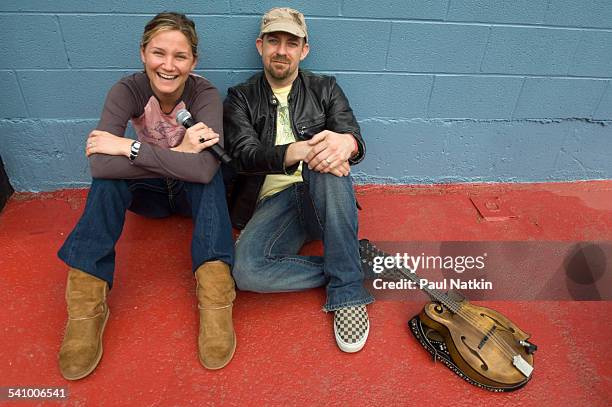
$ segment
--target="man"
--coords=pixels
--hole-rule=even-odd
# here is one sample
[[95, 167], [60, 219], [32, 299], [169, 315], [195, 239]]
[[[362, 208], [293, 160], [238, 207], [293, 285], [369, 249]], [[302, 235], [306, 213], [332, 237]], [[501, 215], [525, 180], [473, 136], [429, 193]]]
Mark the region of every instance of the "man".
[[[229, 89], [224, 105], [224, 129], [227, 148], [237, 164], [238, 174], [230, 201], [230, 213], [234, 226], [243, 230], [236, 245], [236, 258], [232, 274], [239, 289], [260, 292], [296, 291], [326, 285], [327, 299], [324, 310], [334, 312], [334, 333], [338, 345], [344, 352], [356, 352], [364, 347], [369, 331], [369, 323], [365, 305], [374, 301], [364, 286], [359, 257], [357, 230], [357, 212], [349, 165], [358, 163], [363, 159], [365, 147], [358, 124], [345, 96], [333, 77], [317, 75], [299, 70], [299, 64], [309, 53], [306, 22], [302, 13], [288, 8], [274, 8], [263, 16], [256, 46], [262, 58], [263, 70], [244, 83]], [[297, 254], [304, 242], [322, 238], [324, 247], [324, 256], [301, 256]]]

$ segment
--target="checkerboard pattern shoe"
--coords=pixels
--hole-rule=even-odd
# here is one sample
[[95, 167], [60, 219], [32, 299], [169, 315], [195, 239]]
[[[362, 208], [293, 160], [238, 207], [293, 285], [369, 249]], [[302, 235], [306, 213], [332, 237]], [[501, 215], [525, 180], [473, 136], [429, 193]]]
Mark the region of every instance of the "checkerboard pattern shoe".
[[369, 321], [367, 311], [365, 305], [361, 305], [342, 308], [335, 311], [334, 320], [334, 331], [337, 344], [342, 351], [349, 353], [357, 352], [362, 349], [366, 342], [369, 332]]

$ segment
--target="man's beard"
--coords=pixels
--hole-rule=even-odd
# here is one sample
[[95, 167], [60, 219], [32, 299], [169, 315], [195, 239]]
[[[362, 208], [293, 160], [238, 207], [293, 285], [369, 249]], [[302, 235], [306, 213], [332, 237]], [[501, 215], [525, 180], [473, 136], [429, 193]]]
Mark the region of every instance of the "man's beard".
[[[277, 57], [272, 59], [267, 70], [269, 75], [273, 78], [277, 80], [283, 80], [288, 78], [293, 72], [291, 69], [290, 62], [286, 59], [281, 57]], [[281, 62], [289, 64], [281, 70], [274, 69], [274, 62]]]

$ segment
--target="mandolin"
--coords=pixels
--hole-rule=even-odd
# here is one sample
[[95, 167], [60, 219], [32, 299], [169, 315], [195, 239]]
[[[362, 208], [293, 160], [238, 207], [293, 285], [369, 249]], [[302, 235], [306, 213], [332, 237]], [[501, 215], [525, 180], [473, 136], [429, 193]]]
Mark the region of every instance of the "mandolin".
[[[409, 321], [409, 327], [416, 338], [432, 355], [469, 383], [490, 391], [502, 392], [515, 390], [525, 385], [532, 377], [534, 361], [533, 353], [537, 350], [537, 346], [528, 341], [530, 336], [501, 314], [491, 309], [473, 304], [456, 292], [445, 293], [428, 287], [425, 279], [420, 278], [412, 271], [400, 267], [383, 271], [380, 277], [390, 279], [408, 278], [431, 297], [432, 302], [426, 304], [421, 312]], [[364, 238], [359, 244], [361, 259], [366, 275], [371, 275], [374, 258], [390, 256]]]

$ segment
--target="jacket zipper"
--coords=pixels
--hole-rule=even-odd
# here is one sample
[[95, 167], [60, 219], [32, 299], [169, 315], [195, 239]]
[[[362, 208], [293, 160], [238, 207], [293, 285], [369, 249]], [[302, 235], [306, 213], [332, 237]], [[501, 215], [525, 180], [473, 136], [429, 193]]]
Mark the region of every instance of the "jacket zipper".
[[287, 103], [288, 103], [289, 118], [294, 135], [297, 142], [298, 140], [303, 141], [304, 139], [304, 135], [306, 127], [304, 125], [300, 128], [297, 127], [294, 120], [294, 112], [292, 108], [293, 108], [291, 101], [292, 101], [291, 95], [289, 95]]

